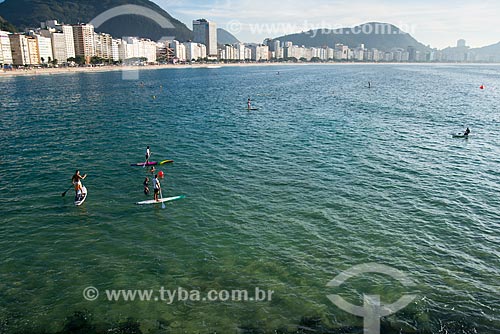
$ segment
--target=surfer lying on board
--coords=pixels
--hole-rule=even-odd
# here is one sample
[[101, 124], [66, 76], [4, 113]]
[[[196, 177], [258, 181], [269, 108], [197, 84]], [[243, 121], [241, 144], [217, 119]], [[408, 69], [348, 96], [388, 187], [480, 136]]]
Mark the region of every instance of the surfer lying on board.
[[144, 193], [147, 197], [150, 193], [149, 184], [149, 179], [150, 178], [146, 177], [144, 183], [143, 182], [144, 188]]
[[161, 185], [158, 178], [158, 175], [155, 175], [153, 182], [154, 188], [154, 199], [157, 203], [159, 200], [159, 196], [161, 189]]
[[83, 177], [82, 175], [81, 177], [80, 172], [78, 169], [73, 176], [72, 178], [72, 182], [75, 187], [76, 196], [78, 196], [78, 194], [83, 192], [83, 187], [81, 181], [82, 180], [86, 179], [87, 175], [86, 173]]

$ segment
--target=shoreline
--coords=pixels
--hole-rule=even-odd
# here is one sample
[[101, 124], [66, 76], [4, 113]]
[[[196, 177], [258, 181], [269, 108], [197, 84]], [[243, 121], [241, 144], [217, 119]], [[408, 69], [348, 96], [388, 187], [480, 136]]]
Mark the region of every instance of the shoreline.
[[134, 71], [170, 69], [218, 69], [224, 67], [275, 67], [298, 66], [347, 66], [351, 65], [362, 66], [392, 66], [396, 65], [415, 66], [499, 66], [500, 64], [496, 63], [472, 63], [468, 64], [460, 63], [375, 63], [362, 62], [358, 63], [353, 62], [339, 63], [332, 62], [330, 63], [235, 63], [203, 64], [181, 65], [175, 65], [171, 64], [163, 65], [135, 66], [112, 66], [90, 67], [75, 67], [53, 68], [23, 69], [6, 70], [0, 71], [0, 78], [9, 78], [23, 76], [33, 77], [40, 76], [67, 74], [92, 73], [98, 73], [122, 71]]

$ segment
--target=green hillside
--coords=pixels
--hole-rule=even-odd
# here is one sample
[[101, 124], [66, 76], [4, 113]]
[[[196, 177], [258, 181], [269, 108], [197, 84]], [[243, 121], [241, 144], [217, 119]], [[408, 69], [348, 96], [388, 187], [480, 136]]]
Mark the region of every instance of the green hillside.
[[5, 31], [12, 32], [16, 32], [16, 30], [15, 26], [10, 23], [4, 19], [4, 18], [0, 16], [0, 30]]
[[3, 17], [20, 29], [27, 27], [38, 27], [42, 21], [54, 19], [68, 24], [87, 23], [100, 14], [109, 9], [119, 6], [129, 4], [143, 6], [153, 10], [165, 17], [174, 25], [175, 29], [163, 29], [157, 23], [150, 19], [137, 15], [126, 15], [118, 17], [108, 21], [98, 29], [101, 32], [109, 33], [115, 37], [132, 36], [144, 37], [156, 40], [166, 36], [176, 37], [179, 41], [184, 41], [192, 38], [192, 32], [182, 23], [171, 16], [165, 11], [151, 1], [145, 0], [87, 0], [83, 1], [79, 0], [6, 0], [0, 4], [0, 12]]

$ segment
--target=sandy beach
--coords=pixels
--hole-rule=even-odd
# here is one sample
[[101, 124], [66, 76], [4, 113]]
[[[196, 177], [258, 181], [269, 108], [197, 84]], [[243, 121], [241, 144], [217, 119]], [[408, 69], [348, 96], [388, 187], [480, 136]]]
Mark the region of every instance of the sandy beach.
[[449, 65], [460, 66], [467, 66], [500, 65], [493, 63], [484, 64], [478, 63], [459, 64], [453, 63], [380, 63], [358, 62], [339, 62], [317, 63], [300, 63], [229, 63], [207, 64], [177, 64], [138, 66], [110, 66], [88, 67], [74, 67], [52, 68], [22, 69], [4, 70], [0, 72], [0, 78], [5, 78], [19, 76], [34, 76], [53, 75], [66, 74], [89, 73], [97, 73], [119, 71], [135, 71], [167, 69], [215, 69], [223, 67], [254, 67], [271, 66], [275, 67], [298, 66], [338, 66], [355, 65], [362, 66], [375, 65], [380, 66], [395, 65], [418, 66], [433, 66], [440, 65], [445, 66]]
[[[89, 67], [74, 67], [52, 68], [22, 69], [4, 70], [0, 72], [0, 78], [4, 77], [25, 76], [58, 75], [59, 74], [86, 73], [96, 73], [118, 71], [127, 71], [169, 69], [184, 69], [199, 68], [214, 69], [222, 67], [262, 66], [283, 66], [298, 65], [295, 63], [249, 63], [227, 64], [222, 63], [220, 64], [201, 64], [183, 65], [185, 64], [175, 65], [171, 64], [165, 65], [133, 66], [111, 66]], [[312, 65], [310, 64], [302, 63], [301, 65]]]

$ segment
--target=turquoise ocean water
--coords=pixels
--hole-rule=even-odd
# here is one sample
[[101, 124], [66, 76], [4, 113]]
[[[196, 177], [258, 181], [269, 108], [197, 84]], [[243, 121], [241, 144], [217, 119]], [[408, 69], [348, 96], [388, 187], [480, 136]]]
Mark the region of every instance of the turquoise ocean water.
[[[385, 325], [397, 332], [466, 333], [500, 333], [500, 66], [470, 66], [348, 65], [344, 66], [300, 66], [142, 71], [140, 81], [122, 81], [121, 73], [81, 74], [0, 79], [0, 333], [24, 333], [40, 329], [59, 331], [72, 312], [87, 310], [97, 323], [116, 323], [132, 316], [140, 322], [144, 332], [158, 328], [158, 321], [172, 333], [234, 333], [246, 328], [268, 333], [278, 328], [294, 329], [306, 318], [320, 319], [327, 328], [362, 327], [362, 319], [341, 311], [325, 297], [336, 292], [354, 304], [362, 305], [364, 293], [380, 295], [387, 304], [410, 292], [419, 295], [406, 309], [383, 320]], [[161, 289], [259, 289], [275, 290], [272, 301], [257, 302], [109, 302], [103, 297], [105, 289]], [[128, 165], [143, 161], [146, 145], [152, 146], [154, 160], [175, 159], [175, 164], [165, 167], [164, 196], [187, 195], [185, 200], [168, 204], [166, 209], [134, 206], [143, 199], [142, 182], [148, 172]], [[375, 273], [349, 280], [339, 289], [325, 287], [337, 274], [363, 263], [381, 263], [401, 270], [417, 284], [410, 290], [397, 281]], [[89, 175], [84, 183], [90, 191], [87, 201], [80, 209], [73, 206], [71, 191], [66, 198], [60, 197], [76, 168]], [[96, 302], [85, 301], [81, 292], [90, 285], [99, 289], [102, 295]], [[468, 125], [474, 134], [467, 140], [450, 138], [452, 133], [463, 131]], [[245, 111], [248, 96], [259, 111]]]

